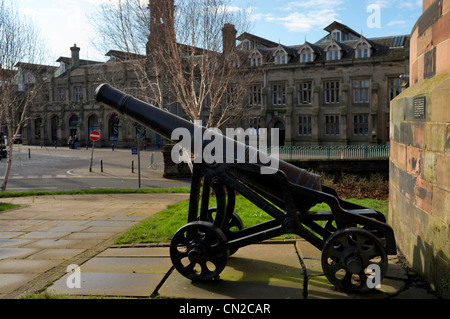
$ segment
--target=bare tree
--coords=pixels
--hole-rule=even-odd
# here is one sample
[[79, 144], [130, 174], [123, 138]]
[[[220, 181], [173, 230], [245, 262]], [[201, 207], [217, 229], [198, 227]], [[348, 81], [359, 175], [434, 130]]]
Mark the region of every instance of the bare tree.
[[47, 68], [41, 65], [36, 64], [41, 56], [39, 48], [41, 44], [39, 33], [33, 25], [18, 14], [18, 12], [13, 3], [7, 3], [6, 0], [0, 0], [0, 122], [2, 129], [2, 135], [6, 134], [5, 138], [8, 145], [8, 158], [3, 181], [0, 189], [5, 192], [13, 159], [13, 150], [14, 142], [17, 136], [21, 131], [23, 125], [27, 119], [26, 116], [28, 108], [35, 99], [44, 86], [44, 80]]
[[228, 0], [206, 0], [150, 1], [150, 5], [147, 9], [148, 2], [143, 0], [124, 0], [117, 2], [111, 0], [109, 4], [103, 5], [96, 15], [96, 28], [105, 40], [104, 44], [132, 54], [140, 53], [144, 49], [147, 57], [136, 62], [135, 67], [143, 94], [150, 103], [162, 107], [171, 102], [179, 105], [190, 120], [205, 120], [204, 125], [219, 127], [223, 125], [234, 116], [242, 111], [242, 106], [248, 94], [248, 89], [256, 74], [255, 69], [247, 68], [248, 61], [236, 47], [236, 35], [238, 31], [243, 32], [247, 27], [246, 11], [231, 7]]

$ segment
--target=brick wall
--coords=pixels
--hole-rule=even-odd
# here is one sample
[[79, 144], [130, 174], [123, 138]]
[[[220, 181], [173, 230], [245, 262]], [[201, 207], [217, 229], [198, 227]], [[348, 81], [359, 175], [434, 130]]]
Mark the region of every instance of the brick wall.
[[[398, 246], [412, 266], [424, 276], [435, 290], [445, 298], [449, 298], [450, 270], [450, 132], [450, 64], [450, 30], [449, 26], [450, 8], [450, 0], [442, 1], [424, 1], [424, 13], [414, 28], [411, 40], [411, 87], [391, 102], [391, 123], [390, 134], [391, 138], [390, 171], [390, 194], [389, 221], [394, 230]], [[419, 107], [424, 100], [424, 108]]]

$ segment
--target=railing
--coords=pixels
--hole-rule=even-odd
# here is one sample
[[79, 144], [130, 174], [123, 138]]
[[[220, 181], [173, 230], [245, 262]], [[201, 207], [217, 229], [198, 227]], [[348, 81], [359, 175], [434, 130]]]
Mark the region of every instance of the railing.
[[326, 159], [389, 159], [389, 145], [333, 145], [327, 146], [311, 145], [309, 146], [285, 146], [268, 148], [268, 153], [274, 155], [278, 155], [280, 160], [303, 160]]

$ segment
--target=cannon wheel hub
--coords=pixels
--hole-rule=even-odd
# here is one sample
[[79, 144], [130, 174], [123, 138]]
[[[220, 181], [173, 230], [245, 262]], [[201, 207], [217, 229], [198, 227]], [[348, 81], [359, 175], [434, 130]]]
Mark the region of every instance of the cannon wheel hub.
[[174, 266], [180, 274], [191, 280], [204, 281], [218, 278], [218, 277], [225, 267], [229, 256], [228, 243], [226, 237], [222, 231], [211, 223], [200, 221], [195, 221], [188, 224], [179, 229], [172, 239], [170, 247], [170, 256]]
[[377, 237], [367, 230], [360, 228], [345, 228], [337, 231], [330, 236], [325, 243], [322, 252], [322, 268], [328, 280], [339, 290], [349, 292], [366, 292], [372, 289], [368, 284], [370, 277], [373, 273], [369, 268], [376, 266], [379, 272], [377, 275], [381, 282], [386, 273], [388, 265], [388, 259], [383, 244]]

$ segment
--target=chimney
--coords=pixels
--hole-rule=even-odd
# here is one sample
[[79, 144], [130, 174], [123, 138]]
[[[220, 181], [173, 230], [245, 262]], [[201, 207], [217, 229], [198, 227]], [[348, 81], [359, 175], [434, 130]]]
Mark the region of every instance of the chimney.
[[74, 46], [70, 48], [71, 50], [72, 55], [71, 62], [71, 66], [72, 68], [76, 68], [79, 67], [80, 61], [79, 56], [80, 48], [77, 47], [75, 43]]
[[235, 49], [236, 45], [236, 40], [237, 30], [236, 30], [234, 25], [232, 24], [226, 23], [228, 24], [225, 24], [222, 30], [223, 40], [223, 52], [226, 56], [227, 55], [233, 51]]

